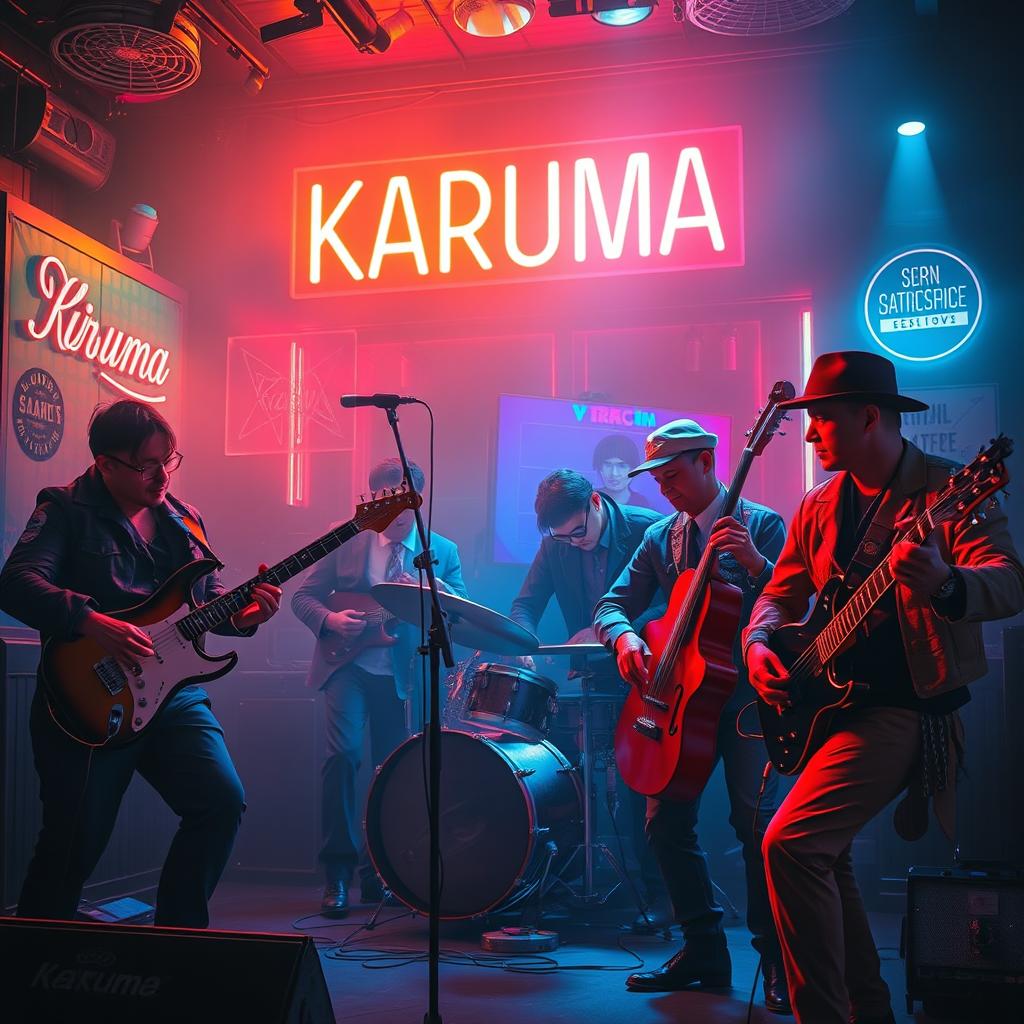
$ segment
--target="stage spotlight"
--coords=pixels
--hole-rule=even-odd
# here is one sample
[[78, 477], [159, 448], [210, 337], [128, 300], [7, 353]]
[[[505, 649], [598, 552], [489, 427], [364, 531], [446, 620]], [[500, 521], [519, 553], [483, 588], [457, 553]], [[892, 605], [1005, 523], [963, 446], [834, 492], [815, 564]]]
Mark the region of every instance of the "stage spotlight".
[[453, 8], [453, 17], [458, 27], [468, 34], [484, 37], [499, 37], [511, 35], [525, 27], [532, 19], [536, 10], [534, 0], [455, 0]]
[[919, 135], [925, 131], [926, 125], [920, 121], [907, 121], [898, 126], [897, 131], [900, 135], [909, 137]]
[[603, 24], [619, 27], [637, 23], [650, 16], [658, 0], [549, 0], [549, 16], [554, 17], [565, 17], [579, 15], [590, 15]]
[[625, 27], [637, 24], [647, 19], [653, 12], [653, 6], [644, 6], [640, 7], [629, 7], [597, 12], [592, 15], [593, 19], [599, 23], [612, 27]]
[[255, 68], [250, 68], [243, 86], [245, 92], [251, 96], [257, 96], [262, 90], [266, 82], [266, 76]]
[[151, 243], [159, 222], [157, 211], [149, 204], [137, 203], [132, 207], [124, 221], [112, 220], [111, 225], [115, 245], [119, 253], [143, 263], [153, 270]]

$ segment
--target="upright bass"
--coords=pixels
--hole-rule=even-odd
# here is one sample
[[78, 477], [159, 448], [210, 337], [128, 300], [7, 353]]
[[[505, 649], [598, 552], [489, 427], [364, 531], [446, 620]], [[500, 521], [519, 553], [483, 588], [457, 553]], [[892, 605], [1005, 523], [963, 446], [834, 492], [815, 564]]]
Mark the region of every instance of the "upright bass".
[[[666, 614], [647, 624], [642, 634], [651, 652], [647, 684], [630, 690], [617, 725], [615, 740], [616, 763], [623, 778], [632, 789], [645, 795], [682, 800], [694, 799], [703, 790], [714, 764], [717, 732], [722, 710], [735, 689], [738, 674], [733, 661], [733, 647], [740, 620], [742, 591], [716, 575], [717, 558], [714, 548], [708, 544], [697, 567], [683, 572], [675, 583]], [[732, 516], [754, 458], [762, 453], [786, 414], [777, 404], [795, 396], [793, 384], [781, 380], [774, 385], [765, 406], [749, 433], [720, 515]]]

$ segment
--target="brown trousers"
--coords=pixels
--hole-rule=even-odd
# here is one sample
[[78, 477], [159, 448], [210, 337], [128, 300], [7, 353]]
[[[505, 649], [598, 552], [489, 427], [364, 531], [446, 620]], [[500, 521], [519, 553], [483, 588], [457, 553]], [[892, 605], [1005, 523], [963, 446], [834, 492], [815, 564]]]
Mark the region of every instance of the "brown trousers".
[[906, 788], [920, 755], [919, 713], [897, 708], [868, 708], [837, 714], [830, 737], [812, 757], [768, 827], [762, 845], [772, 910], [781, 945], [788, 984], [797, 1024], [847, 1024], [849, 1017], [883, 1017], [890, 1009], [890, 993], [880, 974], [880, 962], [851, 865], [851, 843], [862, 827]]

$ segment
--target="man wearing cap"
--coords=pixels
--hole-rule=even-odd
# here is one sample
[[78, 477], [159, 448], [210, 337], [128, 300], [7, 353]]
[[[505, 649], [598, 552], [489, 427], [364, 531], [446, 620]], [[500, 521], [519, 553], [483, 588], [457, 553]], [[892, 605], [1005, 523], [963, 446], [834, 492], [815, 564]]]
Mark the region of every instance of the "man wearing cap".
[[[986, 673], [980, 622], [1016, 614], [1024, 605], [1024, 568], [1013, 546], [1004, 514], [996, 508], [974, 524], [969, 517], [939, 526], [923, 545], [884, 543], [874, 563], [886, 557], [897, 584], [880, 600], [877, 611], [889, 613], [858, 638], [849, 663], [850, 677], [868, 690], [853, 708], [835, 714], [827, 740], [810, 759], [769, 826], [763, 844], [770, 895], [796, 1017], [801, 1024], [893, 1024], [890, 998], [851, 866], [851, 844], [862, 827], [906, 788], [910, 791], [897, 810], [896, 825], [905, 838], [918, 838], [927, 826], [927, 794], [931, 794], [941, 824], [952, 838], [951, 799], [963, 736], [956, 710], [970, 698], [965, 685]], [[877, 354], [853, 351], [823, 354], [815, 361], [803, 396], [782, 404], [808, 410], [807, 440], [814, 448], [823, 469], [838, 474], [811, 490], [800, 502], [772, 579], [755, 605], [742, 641], [751, 682], [764, 702], [778, 706], [791, 701], [786, 670], [767, 643], [774, 628], [805, 617], [809, 599], [835, 574], [866, 555], [873, 543], [860, 543], [872, 526], [888, 535], [923, 511], [947, 482], [954, 464], [924, 453], [901, 436], [900, 412], [927, 409], [924, 404], [898, 393], [894, 364]]]
[[[727, 492], [716, 476], [714, 449], [719, 439], [692, 420], [680, 419], [664, 425], [647, 437], [646, 458], [630, 475], [650, 471], [677, 513], [649, 527], [634, 556], [595, 609], [595, 629], [599, 639], [615, 652], [621, 675], [636, 686], [646, 684], [649, 650], [631, 624], [659, 591], [667, 601], [680, 574], [698, 563], [708, 543], [717, 549], [719, 575], [742, 590], [741, 628], [770, 576], [784, 540], [785, 524], [775, 511], [741, 498], [733, 516], [720, 517]], [[722, 925], [723, 911], [714, 896], [706, 859], [695, 834], [700, 800], [684, 801], [648, 799], [647, 834], [670, 893], [674, 915], [684, 931], [684, 946], [662, 968], [629, 976], [626, 987], [635, 991], [672, 991], [696, 986], [727, 987], [731, 984], [731, 962]], [[717, 756], [724, 760], [731, 823], [742, 846], [748, 891], [747, 918], [754, 946], [763, 956], [765, 1005], [776, 1014], [790, 1012], [779, 948], [771, 916], [760, 852], [760, 837], [776, 806], [776, 779], [770, 778], [758, 800], [767, 753], [762, 742], [739, 737], [735, 724], [736, 712], [755, 697], [744, 675], [737, 636], [734, 655], [739, 672], [738, 685], [722, 716], [717, 737]]]

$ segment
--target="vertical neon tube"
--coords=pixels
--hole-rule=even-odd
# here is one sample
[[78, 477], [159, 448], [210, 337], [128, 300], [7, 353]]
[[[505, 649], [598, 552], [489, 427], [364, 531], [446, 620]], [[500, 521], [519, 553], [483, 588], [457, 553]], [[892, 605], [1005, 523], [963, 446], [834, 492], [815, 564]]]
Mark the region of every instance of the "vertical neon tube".
[[291, 506], [301, 506], [306, 504], [307, 498], [305, 483], [305, 456], [301, 450], [304, 440], [303, 433], [304, 423], [302, 405], [304, 357], [303, 349], [298, 342], [292, 341], [290, 348], [288, 422], [288, 449], [287, 504]]
[[[801, 335], [801, 373], [802, 381], [801, 392], [806, 384], [813, 362], [813, 333], [812, 310], [803, 310], [800, 315]], [[804, 451], [803, 474], [805, 491], [811, 489], [814, 485], [814, 478], [815, 458], [813, 448], [808, 444], [804, 444]], [[803, 410], [800, 417], [803, 438], [806, 434], [809, 424], [807, 412]]]

